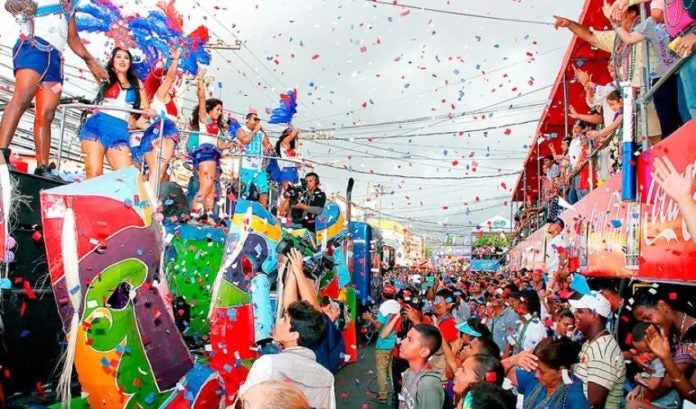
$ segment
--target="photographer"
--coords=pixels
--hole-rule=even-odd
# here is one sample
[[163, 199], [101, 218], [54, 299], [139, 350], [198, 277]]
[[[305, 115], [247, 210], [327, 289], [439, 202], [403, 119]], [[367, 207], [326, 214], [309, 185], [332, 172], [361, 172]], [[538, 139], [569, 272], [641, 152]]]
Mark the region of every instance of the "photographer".
[[315, 223], [316, 217], [323, 212], [324, 207], [326, 200], [326, 195], [319, 187], [320, 182], [319, 177], [316, 173], [310, 172], [305, 177], [306, 186], [292, 186], [287, 189], [285, 196], [280, 205], [278, 214], [281, 216], [286, 215], [289, 210], [293, 224], [298, 224], [312, 232], [316, 232]]
[[289, 250], [286, 256], [290, 266], [284, 286], [283, 297], [283, 306], [285, 310], [294, 302], [299, 300], [309, 302], [315, 311], [321, 312], [325, 322], [325, 327], [322, 337], [318, 343], [311, 348], [316, 355], [317, 362], [332, 372], [336, 372], [344, 362], [345, 346], [341, 331], [322, 308], [318, 296], [314, 279], [307, 277], [302, 254], [294, 247]]

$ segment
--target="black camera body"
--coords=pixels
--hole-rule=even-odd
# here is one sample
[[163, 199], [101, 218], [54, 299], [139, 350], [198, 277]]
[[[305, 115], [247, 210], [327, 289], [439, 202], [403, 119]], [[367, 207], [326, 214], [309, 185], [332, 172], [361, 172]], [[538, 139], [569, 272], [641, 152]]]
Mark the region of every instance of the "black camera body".
[[302, 239], [294, 237], [284, 237], [278, 244], [276, 248], [276, 252], [287, 256], [291, 248], [295, 248], [305, 256], [303, 260], [303, 272], [305, 276], [314, 280], [319, 280], [324, 274], [334, 268], [334, 261], [332, 257], [322, 252], [316, 252], [313, 245]]
[[301, 184], [292, 185], [288, 186], [284, 194], [289, 199], [290, 205], [298, 204], [301, 198], [307, 190], [307, 184], [306, 179], [301, 179]]

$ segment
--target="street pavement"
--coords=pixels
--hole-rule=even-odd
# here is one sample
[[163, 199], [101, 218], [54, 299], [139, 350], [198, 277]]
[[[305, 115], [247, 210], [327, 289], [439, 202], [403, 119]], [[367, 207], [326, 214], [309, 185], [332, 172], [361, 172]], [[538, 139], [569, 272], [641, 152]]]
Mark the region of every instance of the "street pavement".
[[[371, 396], [376, 396], [375, 392], [377, 388], [376, 382], [374, 352], [374, 343], [359, 350], [358, 361], [348, 365], [341, 369], [335, 376], [335, 386], [337, 405], [337, 409], [385, 409], [394, 407], [391, 401], [386, 404], [382, 404], [371, 400]], [[392, 391], [390, 380], [387, 380], [390, 384], [388, 391], [390, 396]]]

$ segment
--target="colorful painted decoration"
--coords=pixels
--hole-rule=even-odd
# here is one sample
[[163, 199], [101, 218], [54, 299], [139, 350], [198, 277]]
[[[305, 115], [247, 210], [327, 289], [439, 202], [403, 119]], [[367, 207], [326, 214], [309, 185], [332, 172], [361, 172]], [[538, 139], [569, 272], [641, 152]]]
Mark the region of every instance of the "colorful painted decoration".
[[224, 381], [228, 401], [232, 401], [239, 387], [245, 379], [251, 364], [257, 356], [256, 341], [269, 337], [274, 318], [273, 311], [270, 305], [270, 276], [274, 280], [278, 262], [278, 258], [275, 249], [282, 236], [280, 224], [264, 207], [257, 202], [241, 200], [236, 205], [225, 246], [223, 260], [212, 290], [212, 301], [210, 311], [211, 346], [212, 350], [211, 364], [221, 375]]
[[221, 387], [218, 375], [209, 368], [195, 363], [175, 325], [166, 279], [160, 269], [162, 253], [161, 227], [155, 220], [148, 194], [136, 168], [129, 167], [82, 183], [63, 186], [41, 192], [41, 209], [48, 262], [54, 294], [67, 336], [66, 363], [58, 388], [64, 401], [68, 399], [73, 363], [90, 407], [142, 407], [146, 408], [187, 407], [213, 408], [219, 406]]

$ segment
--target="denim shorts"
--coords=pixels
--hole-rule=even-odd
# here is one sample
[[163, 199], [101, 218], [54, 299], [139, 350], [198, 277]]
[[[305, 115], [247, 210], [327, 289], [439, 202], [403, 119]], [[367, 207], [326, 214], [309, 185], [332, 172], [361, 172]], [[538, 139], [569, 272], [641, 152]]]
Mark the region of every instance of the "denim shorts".
[[40, 82], [52, 82], [63, 83], [62, 54], [46, 41], [38, 37], [34, 37], [34, 45], [29, 39], [18, 39], [13, 48], [13, 68], [15, 76], [17, 71], [21, 69], [30, 69], [40, 74], [41, 76]]

